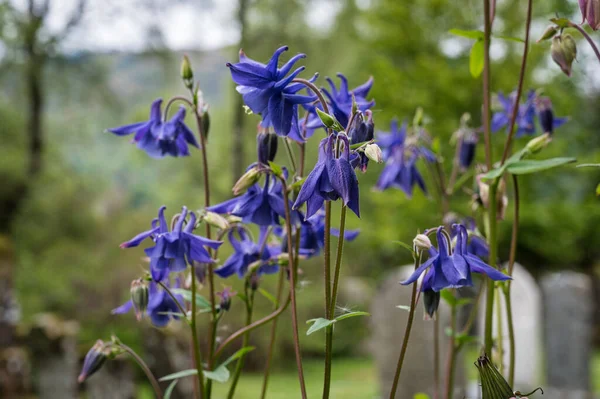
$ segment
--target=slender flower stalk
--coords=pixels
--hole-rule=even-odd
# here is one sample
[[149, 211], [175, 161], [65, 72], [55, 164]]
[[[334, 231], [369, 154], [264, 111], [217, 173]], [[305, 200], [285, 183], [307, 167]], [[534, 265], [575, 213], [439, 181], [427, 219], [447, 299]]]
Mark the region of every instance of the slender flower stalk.
[[[496, 268], [497, 250], [496, 234], [497, 232], [496, 202], [497, 182], [493, 182], [490, 186], [489, 194], [490, 204], [487, 210], [488, 222], [488, 232], [487, 236], [489, 248], [489, 261], [491, 266]], [[492, 353], [493, 339], [492, 329], [493, 329], [494, 298], [495, 284], [493, 280], [489, 279], [487, 281], [487, 290], [486, 307], [484, 345], [486, 353]]]
[[485, 148], [485, 154], [487, 169], [491, 170], [493, 162], [491, 140], [491, 97], [490, 80], [491, 76], [490, 53], [490, 48], [491, 28], [492, 22], [490, 18], [490, 0], [483, 0], [484, 16], [484, 59], [483, 82], [483, 121]]
[[131, 356], [134, 360], [139, 366], [145, 374], [147, 378], [151, 384], [157, 399], [163, 399], [163, 394], [158, 382], [142, 358], [132, 349], [123, 343], [119, 343], [119, 347]]
[[[334, 318], [339, 282], [343, 251], [346, 214], [347, 207], [343, 204], [341, 208], [339, 235], [336, 260], [333, 279], [333, 284], [329, 301], [329, 309], [327, 313], [328, 320], [332, 320]], [[326, 328], [326, 357], [325, 364], [326, 366], [324, 380], [324, 387], [323, 398], [325, 399], [329, 397], [331, 376], [333, 336], [333, 325], [331, 325]]]
[[[324, 257], [325, 310], [325, 316], [328, 320], [334, 317], [330, 314], [331, 292], [331, 209], [331, 201], [325, 201], [325, 220], [324, 243], [324, 249], [323, 253]], [[325, 352], [324, 389], [323, 387], [324, 398], [326, 398], [325, 393], [329, 396], [331, 375], [331, 358], [330, 354], [332, 350], [331, 346], [332, 342], [333, 330], [328, 328], [326, 329]]]
[[301, 394], [303, 399], [307, 398], [302, 361], [299, 338], [298, 331], [297, 308], [296, 301], [296, 292], [297, 264], [295, 263], [294, 250], [292, 239], [292, 219], [289, 198], [289, 191], [285, 180], [286, 179], [280, 176], [283, 187], [285, 212], [285, 220], [288, 250], [289, 267], [290, 293], [292, 317], [293, 333], [294, 344], [299, 381], [301, 390]]
[[[190, 327], [192, 335], [192, 342], [194, 353], [194, 364], [197, 371], [197, 376], [199, 391], [199, 397], [204, 398], [204, 379], [202, 361], [202, 357], [198, 339], [198, 336], [196, 322], [196, 290], [197, 292], [195, 273], [195, 267], [192, 261], [191, 268], [191, 293], [192, 297], [191, 304], [191, 308]], [[207, 397], [210, 397], [210, 392], [207, 388]]]
[[[278, 318], [274, 318], [271, 325], [271, 330], [270, 334], [269, 347], [267, 354], [266, 363], [264, 373], [263, 381], [260, 398], [264, 399], [266, 396], [272, 358], [273, 353], [276, 339], [277, 325]], [[285, 280], [285, 270], [281, 267], [279, 274], [276, 297], [275, 310], [279, 307], [279, 302], [280, 304], [284, 284]]]
[[446, 371], [446, 399], [453, 399], [454, 383], [455, 359], [457, 351], [455, 340], [456, 332], [456, 326], [457, 306], [453, 305], [451, 308], [451, 314], [450, 327], [451, 331], [449, 339], [449, 351], [447, 360]]
[[[395, 398], [403, 363], [406, 352], [414, 318], [415, 308], [416, 308], [417, 290], [417, 282], [414, 282], [411, 296], [411, 300], [409, 314], [402, 346], [399, 357], [393, 382], [389, 398], [393, 399]], [[420, 267], [422, 258], [420, 254], [415, 263], [415, 271]]]
[[496, 324], [497, 334], [496, 332], [497, 338], [497, 355], [499, 359], [503, 359], [499, 363], [499, 369], [501, 374], [504, 374], [504, 351], [503, 328], [503, 317], [502, 313], [501, 298], [499, 294], [495, 299], [496, 305]]
[[519, 110], [519, 103], [522, 92], [527, 63], [530, 35], [530, 29], [532, 17], [533, 0], [528, 0], [528, 5], [526, 21], [525, 36], [524, 47], [516, 95], [509, 128], [509, 133], [505, 144], [501, 162], [502, 166], [508, 157], [511, 150], [511, 144], [515, 131], [515, 123]]
[[433, 358], [434, 364], [434, 399], [439, 399], [439, 355], [440, 351], [439, 344], [439, 319], [440, 318], [436, 317], [433, 322], [434, 336], [434, 354]]
[[569, 26], [574, 28], [578, 30], [585, 38], [588, 42], [592, 48], [595, 54], [599, 61], [600, 61], [600, 52], [598, 48], [593, 40], [581, 26], [572, 22], [569, 22]]
[[[228, 394], [228, 399], [234, 398], [234, 394], [244, 365], [245, 354], [238, 359]], [[246, 296], [248, 300], [246, 304], [246, 322], [245, 326], [251, 325], [254, 303], [255, 290], [251, 290], [251, 294], [248, 294], [248, 281], [246, 284]], [[249, 332], [246, 332], [243, 337], [243, 342], [241, 347], [244, 348], [248, 346], [249, 340]]]

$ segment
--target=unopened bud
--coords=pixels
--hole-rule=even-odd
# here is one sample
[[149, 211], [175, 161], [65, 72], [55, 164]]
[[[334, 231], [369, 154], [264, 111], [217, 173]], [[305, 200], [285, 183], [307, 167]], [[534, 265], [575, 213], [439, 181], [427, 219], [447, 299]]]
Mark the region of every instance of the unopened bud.
[[181, 76], [183, 80], [185, 86], [190, 90], [193, 86], [193, 72], [191, 66], [191, 64], [187, 55], [184, 55], [182, 59], [181, 68]]
[[417, 236], [413, 239], [413, 243], [415, 247], [417, 250], [428, 251], [432, 246], [432, 244], [428, 236], [424, 234], [417, 234]]
[[316, 109], [317, 113], [322, 123], [328, 128], [333, 128], [336, 124], [336, 120], [330, 115], [329, 114], [324, 112], [317, 108]]
[[273, 162], [276, 156], [278, 147], [278, 138], [276, 134], [270, 132], [259, 125], [259, 132], [257, 135], [257, 146], [258, 162], [264, 165], [269, 165], [269, 162]]
[[535, 101], [535, 106], [539, 121], [544, 133], [548, 133], [552, 134], [554, 129], [554, 116], [552, 103], [550, 98], [546, 97], [538, 96]]
[[422, 107], [418, 107], [416, 111], [415, 115], [413, 119], [413, 124], [415, 127], [419, 127], [423, 125], [424, 119], [424, 112]]
[[78, 377], [78, 382], [81, 383], [83, 382], [93, 374], [100, 369], [107, 359], [110, 352], [110, 348], [101, 340], [97, 340], [93, 347], [89, 350], [85, 357], [83, 366], [80, 374]]
[[210, 127], [210, 115], [208, 111], [210, 105], [206, 104], [205, 103], [202, 107], [201, 117], [202, 129], [202, 134], [207, 141], [209, 133]]
[[550, 25], [552, 26], [548, 26], [542, 35], [537, 41], [537, 43], [550, 39], [555, 36], [558, 31], [558, 27], [555, 25]]
[[235, 196], [239, 195], [245, 192], [248, 188], [257, 183], [260, 177], [260, 172], [257, 167], [253, 167], [244, 173], [240, 178], [235, 184], [232, 190]]
[[502, 375], [494, 365], [485, 353], [484, 355], [479, 357], [475, 363], [481, 380], [481, 390], [483, 399], [508, 399], [514, 397], [515, 394]]
[[550, 133], [546, 133], [542, 135], [534, 138], [527, 143], [526, 148], [530, 153], [534, 154], [540, 151], [548, 145], [552, 140]]
[[147, 308], [149, 300], [149, 291], [147, 282], [143, 279], [137, 279], [132, 281], [130, 290], [131, 298], [132, 303], [136, 318], [139, 322], [143, 318], [143, 314], [144, 314]]
[[250, 278], [249, 281], [250, 287], [252, 291], [256, 291], [258, 288], [260, 284], [260, 276], [257, 274], [259, 273], [253, 273]]
[[229, 223], [226, 218], [216, 213], [210, 211], [206, 211], [206, 212], [203, 216], [203, 220], [210, 225], [214, 227], [216, 227], [222, 230], [225, 230], [229, 228]]
[[368, 144], [365, 148], [364, 152], [367, 157], [371, 160], [378, 163], [382, 163], [383, 161], [383, 156], [381, 148], [376, 144]]
[[426, 318], [434, 319], [439, 305], [441, 296], [439, 292], [436, 292], [432, 290], [427, 290], [423, 292], [425, 314]]
[[230, 309], [231, 303], [231, 298], [237, 294], [231, 287], [225, 287], [224, 286], [223, 291], [217, 293], [217, 296], [219, 296], [221, 300], [220, 299], [219, 309], [222, 311], [227, 311]]
[[556, 36], [552, 39], [551, 54], [553, 60], [567, 76], [571, 77], [571, 66], [577, 55], [576, 41], [568, 34], [564, 34], [562, 35]]

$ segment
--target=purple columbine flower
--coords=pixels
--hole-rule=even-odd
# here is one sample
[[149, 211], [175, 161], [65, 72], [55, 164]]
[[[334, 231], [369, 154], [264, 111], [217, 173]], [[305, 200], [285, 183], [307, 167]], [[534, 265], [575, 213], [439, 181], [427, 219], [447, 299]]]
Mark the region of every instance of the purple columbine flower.
[[[321, 209], [325, 200], [334, 201], [341, 198], [344, 204], [348, 206], [360, 218], [358, 180], [355, 172], [350, 163], [350, 145], [347, 136], [341, 134], [337, 135], [331, 135], [320, 142], [318, 162], [308, 176], [302, 187], [294, 204], [294, 210], [306, 202], [307, 206], [306, 218], [309, 218]], [[340, 156], [336, 158], [335, 151], [337, 140], [341, 141], [343, 145]]]
[[412, 198], [413, 189], [416, 184], [426, 195], [427, 191], [424, 180], [416, 166], [418, 156], [414, 153], [407, 154], [403, 149], [396, 149], [393, 155], [388, 160], [375, 186], [377, 190], [383, 191], [389, 188], [396, 188], [402, 190], [408, 198]]
[[459, 166], [463, 171], [469, 168], [473, 162], [475, 158], [476, 152], [476, 148], [478, 141], [478, 136], [476, 132], [472, 129], [464, 129], [462, 137], [460, 141], [459, 156]]
[[544, 133], [548, 133], [552, 136], [554, 129], [561, 126], [567, 122], [569, 118], [565, 117], [555, 117], [553, 111], [553, 107], [550, 98], [542, 96], [537, 96], [535, 103], [535, 107], [538, 119]]
[[237, 90], [243, 97], [245, 103], [253, 112], [262, 116], [262, 127], [273, 127], [277, 135], [288, 136], [293, 125], [297, 125], [298, 104], [305, 104], [314, 101], [316, 97], [295, 94], [305, 87], [300, 84], [291, 84], [293, 79], [306, 68], [300, 67], [288, 75], [294, 64], [301, 58], [305, 58], [305, 54], [299, 54], [293, 57], [282, 67], [278, 68], [279, 55], [289, 49], [286, 45], [276, 50], [270, 60], [266, 65], [248, 58], [241, 49], [239, 55], [240, 62], [234, 64], [226, 63], [230, 69], [233, 81], [238, 84]]
[[185, 270], [187, 263], [194, 261], [205, 263], [214, 263], [205, 247], [216, 249], [221, 245], [223, 241], [216, 241], [192, 234], [196, 221], [196, 215], [192, 212], [188, 223], [183, 227], [188, 212], [186, 207], [182, 208], [181, 216], [170, 233], [164, 215], [165, 205], [159, 209], [158, 218], [152, 221], [150, 230], [141, 233], [130, 240], [121, 244], [121, 248], [127, 248], [136, 247], [147, 238], [151, 238], [155, 242], [155, 246], [145, 249], [145, 253], [150, 259], [150, 268], [153, 279], [160, 282], [171, 271], [175, 272]]
[[188, 143], [193, 146], [199, 148], [199, 145], [192, 131], [184, 123], [186, 111], [183, 105], [178, 111], [169, 121], [163, 121], [161, 117], [161, 109], [162, 99], [156, 99], [151, 106], [150, 118], [148, 121], [135, 123], [109, 129], [108, 131], [119, 136], [131, 135], [135, 133], [132, 142], [137, 144], [138, 148], [142, 149], [152, 157], [159, 158], [169, 155], [176, 157], [189, 155]]
[[[331, 79], [327, 78], [331, 90], [323, 89], [323, 91], [327, 97], [330, 110], [342, 126], [346, 127], [349, 121], [351, 115], [352, 105], [352, 96], [354, 96], [356, 102], [359, 110], [364, 112], [374, 106], [375, 102], [366, 100], [374, 81], [372, 76], [368, 81], [352, 90], [348, 90], [348, 83], [346, 77], [341, 73], [336, 75], [341, 79], [340, 89], [338, 90]], [[303, 105], [307, 111], [306, 116], [301, 119], [298, 125], [299, 130], [290, 132], [290, 137], [297, 141], [302, 142], [311, 137], [317, 129], [325, 127], [316, 113], [317, 108], [323, 111], [321, 103]]]
[[[516, 120], [517, 129], [515, 135], [517, 138], [526, 135], [532, 135], [536, 133], [535, 121], [536, 113], [536, 103], [538, 98], [534, 90], [530, 90], [525, 103], [519, 105], [519, 109]], [[508, 128], [516, 100], [516, 92], [512, 92], [507, 98], [502, 93], [498, 93], [498, 100], [503, 110], [494, 113], [491, 123], [491, 128], [492, 132], [496, 132], [504, 128]], [[545, 120], [540, 119], [540, 123], [545, 131], [549, 128], [553, 131], [553, 129], [562, 126], [569, 118], [553, 118], [553, 122], [551, 126], [547, 125]], [[540, 117], [539, 111], [536, 116]]]
[[278, 248], [267, 245], [266, 241], [268, 238], [268, 229], [261, 226], [259, 240], [255, 244], [244, 227], [237, 227], [229, 230], [228, 237], [234, 252], [225, 262], [220, 268], [215, 270], [216, 274], [224, 279], [236, 273], [241, 279], [245, 276], [250, 265], [260, 260], [266, 261], [265, 263], [259, 266], [257, 270], [257, 274], [269, 274], [276, 273], [279, 269], [278, 265], [267, 262], [281, 252]]
[[[371, 111], [368, 110], [364, 112], [367, 121], [360, 110], [348, 130], [348, 135], [350, 139], [350, 144], [357, 144], [373, 140], [374, 136], [374, 125]], [[353, 151], [351, 154], [350, 162], [353, 167], [360, 169], [363, 173], [367, 170], [369, 159], [364, 152]]]
[[[150, 318], [153, 325], [157, 327], [164, 327], [170, 322], [171, 318], [175, 319], [179, 319], [180, 310], [177, 304], [169, 294], [156, 283], [153, 280], [149, 285], [149, 299], [146, 312]], [[124, 314], [129, 312], [134, 307], [130, 299], [129, 301], [111, 311], [112, 314]], [[182, 296], [176, 294], [175, 297], [180, 304], [183, 305], [184, 301]], [[180, 285], [176, 283], [176, 288]], [[164, 283], [168, 286], [167, 282]]]
[[600, 0], [579, 0], [579, 4], [583, 19], [583, 22], [587, 22], [590, 27], [595, 31], [600, 29]]
[[[270, 175], [266, 175], [264, 187], [261, 187], [258, 183], [253, 185], [242, 195], [212, 206], [206, 208], [210, 211], [221, 214], [230, 214], [236, 216], [241, 217], [243, 223], [252, 223], [262, 226], [280, 225], [279, 217], [285, 218], [285, 205], [283, 193], [283, 187], [280, 181], [276, 178]], [[298, 224], [301, 219], [299, 212], [292, 211], [292, 224]], [[255, 167], [252, 164], [248, 169]]]

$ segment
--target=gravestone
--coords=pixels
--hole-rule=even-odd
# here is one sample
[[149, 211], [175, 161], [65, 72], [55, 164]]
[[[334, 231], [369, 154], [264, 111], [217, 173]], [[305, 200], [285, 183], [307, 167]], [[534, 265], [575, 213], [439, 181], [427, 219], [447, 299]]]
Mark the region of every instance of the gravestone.
[[544, 338], [546, 359], [547, 389], [549, 397], [560, 399], [591, 399], [590, 366], [593, 349], [592, 342], [593, 314], [594, 306], [592, 281], [588, 275], [569, 271], [545, 275], [542, 279], [541, 284], [544, 296]]
[[[542, 293], [533, 276], [520, 264], [515, 263], [513, 271], [513, 280], [511, 284], [511, 294], [512, 311], [515, 339], [515, 378], [514, 389], [523, 392], [528, 392], [541, 385], [543, 374], [541, 363], [543, 346], [542, 335]], [[504, 375], [507, 376], [510, 358], [509, 339], [504, 295], [497, 291], [495, 297], [497, 301], [499, 298], [502, 311], [502, 338]], [[485, 290], [479, 307], [479, 330], [483, 336], [485, 319]], [[497, 317], [493, 318], [493, 332], [494, 342], [498, 342], [498, 334]], [[494, 354], [494, 362], [498, 362], [497, 354]], [[495, 304], [495, 313], [498, 308]]]
[[[381, 391], [381, 397], [389, 397], [390, 389], [392, 384], [408, 318], [408, 311], [396, 307], [400, 305], [409, 305], [413, 286], [403, 286], [398, 283], [407, 279], [414, 270], [414, 265], [400, 267], [387, 275], [373, 299], [371, 309], [371, 324], [372, 331], [370, 349], [374, 356], [378, 368]], [[433, 396], [434, 375], [433, 371], [434, 341], [434, 322], [424, 320], [423, 313], [422, 296], [415, 311], [414, 321], [396, 395], [396, 399], [409, 399], [419, 392], [423, 392]], [[448, 306], [442, 301], [439, 308], [440, 361], [439, 365], [440, 375], [440, 393], [442, 393], [445, 382], [445, 368], [448, 351], [448, 339], [444, 333], [445, 327], [449, 325], [450, 313]], [[459, 355], [455, 362], [455, 391], [453, 397], [463, 398], [465, 391], [465, 376], [462, 358]]]

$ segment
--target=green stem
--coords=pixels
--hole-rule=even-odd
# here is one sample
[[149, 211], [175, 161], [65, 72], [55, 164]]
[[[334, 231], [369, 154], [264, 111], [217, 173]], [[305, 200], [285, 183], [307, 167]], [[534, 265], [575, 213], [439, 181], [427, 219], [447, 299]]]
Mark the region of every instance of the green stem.
[[[246, 355], [242, 355], [238, 360], [236, 366], [228, 395], [228, 399], [232, 399], [234, 395], [243, 367], [245, 358]], [[246, 290], [246, 297], [249, 298], [246, 308], [247, 315], [246, 316], [246, 326], [250, 325], [252, 321], [252, 316], [254, 303], [254, 299], [255, 291], [251, 289], [251, 293], [248, 297], [247, 287]], [[247, 347], [249, 342], [249, 332], [246, 332], [243, 337], [242, 348]], [[246, 288], [249, 284], [249, 282], [246, 282]]]
[[196, 318], [197, 314], [196, 309], [196, 292], [197, 288], [196, 286], [195, 267], [192, 261], [191, 270], [191, 293], [192, 297], [191, 304], [190, 327], [192, 335], [192, 339], [194, 354], [194, 364], [197, 371], [197, 376], [199, 391], [199, 397], [202, 399], [204, 391], [204, 379], [201, 352], [197, 333]]
[[[347, 208], [346, 205], [342, 205], [341, 210], [339, 235], [336, 260], [334, 272], [333, 285], [329, 300], [329, 307], [326, 313], [328, 319], [332, 320], [335, 314], [335, 310], [343, 252], [346, 212]], [[325, 367], [323, 397], [325, 399], [329, 398], [331, 383], [331, 376], [333, 344], [333, 324], [326, 328], [326, 342]], [[326, 266], [326, 291], [330, 285], [328, 279], [329, 271]], [[330, 219], [329, 226], [325, 226], [326, 232], [330, 230]], [[329, 210], [328, 214], [330, 215], [331, 205], [328, 200]], [[326, 303], [327, 301], [327, 290], [326, 292]], [[326, 237], [330, 234], [326, 233]]]
[[[267, 355], [262, 387], [260, 399], [265, 399], [268, 385], [269, 376], [272, 358], [273, 353], [276, 339], [277, 323], [278, 318], [275, 318], [272, 323], [269, 343], [269, 347]], [[283, 289], [283, 285], [285, 280], [285, 270], [281, 267], [279, 274], [279, 281], [278, 279], [275, 309], [276, 310], [279, 305]]]
[[588, 42], [592, 48], [595, 54], [599, 61], [600, 61], [600, 52], [598, 48], [592, 39], [582, 27], [572, 22], [569, 22], [569, 26], [570, 26], [578, 30], [584, 37]]
[[491, 76], [490, 53], [490, 48], [491, 28], [492, 22], [490, 18], [490, 0], [483, 0], [484, 10], [484, 59], [483, 82], [483, 121], [485, 148], [485, 153], [487, 169], [488, 171], [492, 169], [493, 159], [491, 140], [491, 131], [490, 126], [491, 117], [490, 113], [491, 97], [490, 82]]
[[434, 360], [433, 358], [434, 364], [434, 399], [439, 399], [439, 351], [440, 353], [439, 346], [439, 318], [435, 317], [433, 325], [434, 331]]
[[[489, 231], [487, 236], [489, 248], [489, 262], [492, 267], [496, 267], [497, 251], [497, 244], [496, 240], [497, 230], [497, 219], [496, 214], [497, 206], [496, 195], [498, 182], [494, 181], [489, 188], [488, 207], [487, 211], [488, 219], [488, 227]], [[487, 281], [487, 298], [485, 324], [485, 337], [484, 342], [485, 352], [492, 356], [493, 336], [493, 330], [494, 296], [495, 286], [494, 281], [488, 278]]]
[[502, 313], [501, 298], [499, 294], [495, 300], [496, 304], [496, 317], [497, 321], [496, 325], [497, 331], [497, 345], [499, 364], [499, 370], [501, 374], [504, 374], [504, 353], [503, 330], [503, 320]]
[[[417, 289], [417, 281], [413, 285], [409, 314], [402, 346], [398, 360], [394, 378], [391, 389], [389, 399], [394, 399], [395, 398], [400, 376], [404, 359], [408, 345], [410, 334], [412, 327], [416, 305]], [[419, 256], [415, 263], [415, 270], [420, 266], [421, 262], [421, 256]]]
[[151, 384], [156, 395], [157, 399], [163, 399], [163, 394], [158, 382], [142, 358], [132, 349], [123, 343], [119, 343], [119, 347], [129, 354], [144, 372], [147, 378]]
[[301, 390], [301, 394], [303, 399], [307, 398], [305, 383], [300, 346], [298, 330], [297, 305], [296, 302], [296, 290], [297, 266], [295, 262], [294, 249], [292, 239], [293, 231], [292, 233], [291, 214], [289, 196], [289, 191], [285, 180], [283, 177], [279, 176], [283, 186], [285, 218], [289, 265], [290, 294], [293, 332], [293, 338], [298, 376]]
[[456, 315], [457, 309], [456, 305], [451, 305], [451, 319], [450, 324], [451, 334], [449, 338], [449, 352], [447, 360], [446, 373], [446, 399], [453, 399], [454, 381], [455, 360], [456, 350], [455, 336], [456, 332]]

